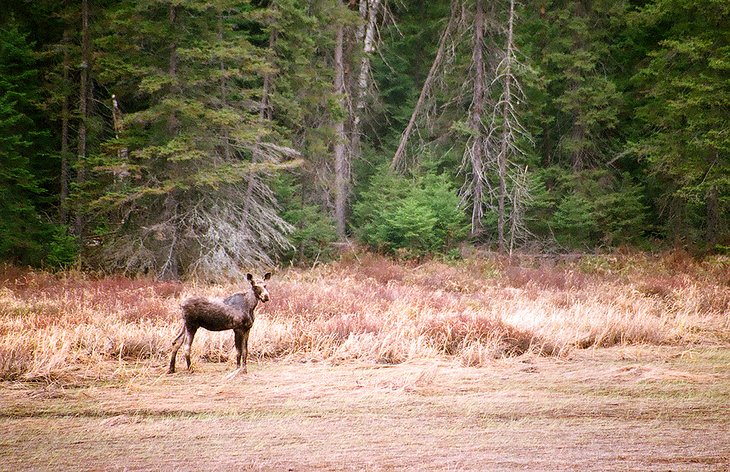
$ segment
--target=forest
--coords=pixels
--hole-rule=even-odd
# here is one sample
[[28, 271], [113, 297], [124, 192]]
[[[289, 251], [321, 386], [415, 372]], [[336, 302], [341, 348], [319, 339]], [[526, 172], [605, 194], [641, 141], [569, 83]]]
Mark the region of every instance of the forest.
[[730, 251], [730, 4], [725, 0], [439, 0], [80, 0], [4, 1], [0, 35], [0, 260], [46, 268], [78, 267], [165, 279], [233, 277], [245, 268], [287, 264], [309, 265], [333, 259], [344, 245], [353, 243], [399, 259], [460, 258], [467, 248], [548, 253], [677, 248], [700, 254]]
[[730, 470], [730, 69], [730, 0], [0, 0], [0, 422], [0, 469], [23, 471], [94, 470], [297, 471]]

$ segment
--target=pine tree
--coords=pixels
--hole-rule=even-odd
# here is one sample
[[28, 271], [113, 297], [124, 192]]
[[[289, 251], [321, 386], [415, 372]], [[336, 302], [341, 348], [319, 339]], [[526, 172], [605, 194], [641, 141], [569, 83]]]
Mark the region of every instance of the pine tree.
[[636, 92], [641, 100], [636, 114], [643, 132], [630, 148], [644, 160], [656, 181], [653, 185], [661, 221], [668, 237], [676, 243], [684, 241], [711, 245], [730, 242], [730, 117], [730, 7], [723, 1], [698, 2], [686, 0], [674, 1], [656, 0], [639, 11], [634, 19], [649, 40], [648, 62], [635, 75]]
[[575, 171], [598, 166], [610, 159], [616, 146], [611, 141], [618, 126], [621, 96], [610, 74], [616, 67], [616, 59], [612, 57], [609, 45], [621, 30], [625, 9], [624, 1], [602, 0], [597, 1], [579, 0], [531, 1], [526, 10], [530, 15], [523, 41], [528, 43], [530, 58], [541, 70], [546, 89], [545, 102], [532, 104], [533, 109], [545, 108], [541, 114], [542, 128], [537, 144], [543, 155], [545, 162], [571, 166]]
[[[296, 154], [266, 122], [261, 112], [262, 82], [272, 69], [265, 57], [265, 48], [253, 45], [251, 33], [261, 28], [246, 3], [224, 0], [213, 3], [183, 2], [172, 4], [157, 1], [124, 3], [109, 17], [112, 34], [100, 42], [105, 45], [103, 64], [112, 75], [107, 79], [118, 91], [121, 102], [141, 104], [138, 109], [126, 110], [123, 139], [109, 141], [109, 151], [97, 164], [97, 169], [118, 176], [109, 180], [92, 207], [114, 216], [104, 242], [106, 256], [117, 266], [131, 272], [149, 271], [165, 279], [191, 275], [214, 277], [237, 275], [243, 268], [271, 264], [276, 253], [289, 246], [285, 235], [292, 229], [279, 215], [275, 195], [263, 179], [251, 180], [252, 173], [263, 175], [296, 164]], [[120, 147], [129, 148], [128, 160], [115, 153]], [[127, 46], [124, 50], [115, 49], [121, 37]]]
[[18, 23], [13, 16], [0, 23], [0, 258], [26, 264], [39, 264], [47, 254], [43, 242], [52, 233], [50, 224], [39, 214], [39, 206], [42, 202], [44, 191], [40, 177], [35, 173], [36, 161], [45, 157], [44, 141], [49, 133], [37, 129], [39, 111], [38, 105], [43, 97], [39, 82], [40, 75], [33, 43], [29, 41], [28, 35], [20, 31]]

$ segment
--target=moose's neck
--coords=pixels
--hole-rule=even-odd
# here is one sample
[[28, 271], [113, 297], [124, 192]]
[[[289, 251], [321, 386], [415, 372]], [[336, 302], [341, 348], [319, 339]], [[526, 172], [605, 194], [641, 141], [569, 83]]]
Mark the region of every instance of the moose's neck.
[[251, 310], [252, 312], [256, 307], [259, 301], [259, 300], [254, 291], [252, 287], [244, 294], [248, 307], [249, 306]]

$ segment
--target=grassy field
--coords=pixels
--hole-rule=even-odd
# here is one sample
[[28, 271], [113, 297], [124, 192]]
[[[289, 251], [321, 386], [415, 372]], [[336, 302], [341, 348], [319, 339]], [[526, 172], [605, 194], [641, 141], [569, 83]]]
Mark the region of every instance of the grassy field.
[[730, 266], [730, 259], [719, 257], [698, 261], [680, 252], [662, 255], [585, 256], [571, 261], [524, 256], [510, 260], [488, 257], [453, 263], [400, 264], [365, 253], [310, 270], [281, 270], [269, 284], [272, 301], [259, 309], [250, 342], [249, 374], [227, 379], [232, 367], [232, 333], [199, 333], [193, 346], [193, 371], [164, 375], [171, 342], [180, 326], [178, 304], [189, 295], [224, 296], [240, 289], [235, 285], [181, 284], [74, 273], [56, 275], [7, 267], [0, 272], [0, 470], [682, 470], [730, 470]]

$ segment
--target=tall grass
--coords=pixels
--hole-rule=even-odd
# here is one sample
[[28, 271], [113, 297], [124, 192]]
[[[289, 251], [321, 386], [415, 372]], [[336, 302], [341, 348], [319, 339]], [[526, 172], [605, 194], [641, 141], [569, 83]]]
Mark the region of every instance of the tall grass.
[[[643, 255], [586, 257], [570, 263], [523, 256], [519, 263], [488, 256], [452, 264], [429, 262], [420, 266], [405, 265], [369, 254], [309, 270], [290, 269], [277, 274], [269, 285], [273, 301], [259, 308], [249, 344], [253, 358], [293, 358], [345, 362], [356, 359], [393, 364], [419, 358], [450, 358], [467, 365], [481, 365], [497, 358], [527, 354], [567, 356], [572, 350], [634, 344], [665, 345], [728, 344], [730, 340], [730, 260], [720, 257], [699, 262], [685, 255], [670, 254], [659, 257]], [[205, 286], [116, 277], [95, 278], [81, 273], [52, 274], [7, 266], [0, 270], [0, 379], [67, 381], [86, 377], [106, 378], [133, 362], [162, 369], [179, 326], [179, 303], [189, 295], [220, 297], [246, 288], [244, 281], [226, 286]], [[231, 359], [232, 334], [200, 331], [192, 348], [198, 362], [225, 362]], [[110, 361], [116, 361], [119, 368], [110, 372]]]

